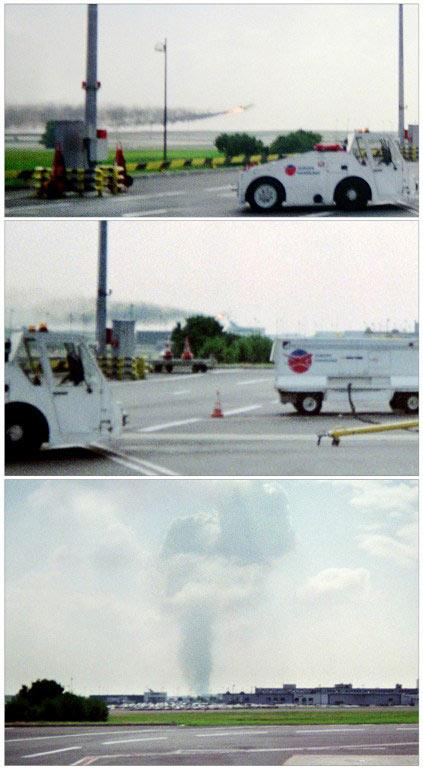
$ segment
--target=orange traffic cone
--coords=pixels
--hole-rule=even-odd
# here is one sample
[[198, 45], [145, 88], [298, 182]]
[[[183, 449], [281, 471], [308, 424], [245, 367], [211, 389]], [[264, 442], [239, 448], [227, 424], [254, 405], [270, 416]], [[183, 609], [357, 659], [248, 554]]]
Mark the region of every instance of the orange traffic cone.
[[216, 401], [215, 406], [211, 414], [212, 419], [213, 418], [222, 418], [224, 417], [223, 410], [222, 410], [219, 392], [218, 390], [216, 393]]

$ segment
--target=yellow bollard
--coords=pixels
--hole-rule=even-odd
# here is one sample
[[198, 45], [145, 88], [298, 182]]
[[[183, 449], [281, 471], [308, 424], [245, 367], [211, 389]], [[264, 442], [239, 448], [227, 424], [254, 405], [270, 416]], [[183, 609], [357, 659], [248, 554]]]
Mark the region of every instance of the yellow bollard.
[[96, 166], [95, 170], [94, 179], [94, 186], [98, 196], [101, 197], [103, 196], [104, 182], [104, 177], [103, 170], [101, 166]]

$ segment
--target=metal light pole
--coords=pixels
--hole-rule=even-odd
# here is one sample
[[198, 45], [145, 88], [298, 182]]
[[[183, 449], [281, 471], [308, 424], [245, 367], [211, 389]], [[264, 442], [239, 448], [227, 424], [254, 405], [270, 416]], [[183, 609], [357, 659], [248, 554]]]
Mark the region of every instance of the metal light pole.
[[96, 164], [96, 142], [97, 120], [97, 91], [101, 84], [97, 80], [97, 4], [88, 4], [88, 11], [87, 52], [87, 61], [86, 80], [83, 85], [86, 91], [85, 110], [85, 123], [87, 146], [87, 162], [89, 168], [94, 168]]
[[98, 355], [101, 356], [105, 355], [106, 349], [106, 333], [107, 311], [107, 220], [101, 220], [99, 234], [99, 251], [98, 286], [96, 312], [96, 338]]
[[405, 110], [404, 99], [404, 61], [403, 38], [403, 6], [401, 3], [399, 6], [399, 54], [398, 58], [399, 64], [399, 91], [398, 95], [399, 97], [398, 128], [398, 133], [400, 146], [404, 145], [404, 114]]
[[167, 159], [167, 39], [166, 37], [163, 43], [156, 43], [155, 50], [164, 54], [164, 100], [163, 123], [163, 159], [166, 163]]

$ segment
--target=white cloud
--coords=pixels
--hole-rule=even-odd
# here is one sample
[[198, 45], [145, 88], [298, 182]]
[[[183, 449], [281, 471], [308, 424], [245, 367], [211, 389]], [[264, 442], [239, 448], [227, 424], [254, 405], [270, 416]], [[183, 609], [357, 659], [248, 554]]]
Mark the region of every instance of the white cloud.
[[321, 571], [309, 579], [305, 586], [300, 589], [300, 596], [307, 598], [315, 598], [323, 596], [327, 596], [336, 595], [360, 591], [367, 585], [370, 579], [370, 574], [368, 570], [364, 568], [328, 568]]
[[365, 510], [378, 511], [382, 510], [399, 516], [402, 513], [409, 513], [417, 507], [418, 499], [418, 486], [417, 482], [409, 483], [405, 482], [390, 484], [385, 481], [356, 481], [349, 484], [353, 492], [350, 502], [351, 506], [358, 509]]
[[392, 534], [383, 534], [363, 535], [360, 540], [359, 544], [360, 548], [374, 556], [395, 561], [399, 565], [407, 567], [414, 564], [418, 558], [418, 527], [417, 518], [400, 527]]

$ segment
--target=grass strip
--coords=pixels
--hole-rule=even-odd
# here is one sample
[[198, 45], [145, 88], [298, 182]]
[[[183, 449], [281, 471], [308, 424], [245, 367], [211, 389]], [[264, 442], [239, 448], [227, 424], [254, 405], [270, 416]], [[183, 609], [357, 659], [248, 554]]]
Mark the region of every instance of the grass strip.
[[289, 726], [338, 725], [369, 725], [400, 724], [409, 725], [418, 723], [418, 709], [384, 708], [360, 708], [352, 710], [312, 710], [308, 709], [291, 711], [269, 710], [251, 710], [207, 711], [196, 712], [188, 711], [175, 712], [169, 711], [159, 712], [124, 712], [120, 714], [110, 714], [107, 723], [67, 722], [8, 723], [7, 726], [87, 726], [98, 725], [107, 727], [132, 725], [149, 726], [225, 727], [236, 726], [274, 726], [285, 725]]

